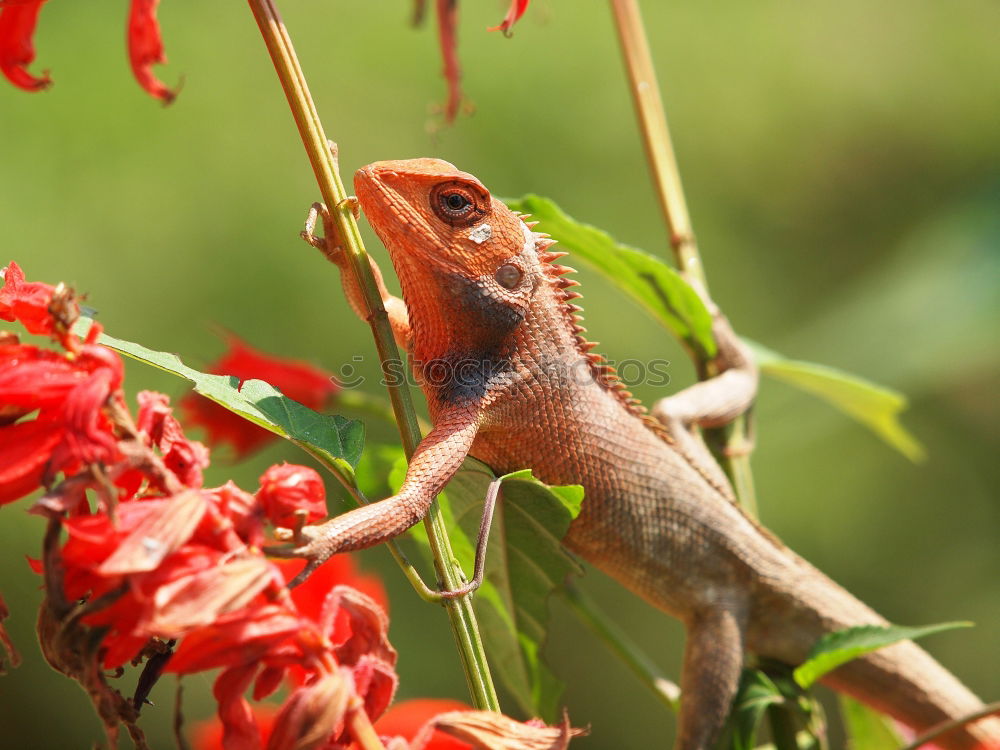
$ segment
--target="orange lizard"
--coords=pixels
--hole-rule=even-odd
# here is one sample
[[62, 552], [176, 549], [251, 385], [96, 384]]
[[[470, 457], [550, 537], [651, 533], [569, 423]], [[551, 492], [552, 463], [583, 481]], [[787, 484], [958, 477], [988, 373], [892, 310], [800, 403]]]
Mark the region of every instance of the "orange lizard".
[[[527, 467], [548, 484], [581, 483], [586, 490], [582, 509], [564, 541], [568, 547], [686, 625], [678, 750], [705, 750], [711, 746], [729, 710], [747, 650], [792, 665], [800, 664], [820, 635], [851, 626], [887, 621], [794, 553], [739, 509], [728, 481], [693, 429], [726, 423], [748, 407], [756, 392], [757, 369], [722, 315], [714, 311], [720, 375], [658, 402], [649, 415], [620, 385], [582, 337], [575, 291], [547, 235], [537, 234], [472, 176], [439, 159], [372, 163], [355, 173], [355, 190], [364, 214], [388, 249], [401, 284], [403, 300], [389, 295], [375, 266], [383, 302], [399, 344], [408, 351], [426, 397], [434, 426], [413, 455], [402, 487], [395, 496], [345, 513], [323, 524], [302, 529], [302, 545], [292, 552], [317, 564], [337, 552], [372, 546], [398, 535], [420, 520], [467, 455], [473, 454], [500, 474]], [[893, 716], [918, 731], [982, 708], [979, 699], [914, 643], [901, 642], [831, 671], [823, 682]], [[986, 718], [942, 736], [936, 744], [953, 749], [1000, 748], [1000, 718]], [[366, 316], [361, 292], [349, 271], [341, 274], [348, 299], [359, 316]], [[344, 253], [327, 247], [328, 255], [344, 269]]]

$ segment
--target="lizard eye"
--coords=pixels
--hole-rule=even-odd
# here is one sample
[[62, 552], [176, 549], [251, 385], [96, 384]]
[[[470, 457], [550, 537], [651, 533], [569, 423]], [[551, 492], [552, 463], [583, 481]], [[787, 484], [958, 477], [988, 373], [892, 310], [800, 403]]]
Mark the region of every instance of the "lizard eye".
[[485, 214], [489, 205], [489, 197], [481, 195], [482, 190], [461, 182], [451, 181], [439, 185], [434, 188], [430, 196], [431, 208], [440, 219], [453, 226], [463, 226], [472, 224]]
[[497, 271], [495, 275], [496, 281], [502, 286], [507, 289], [513, 289], [518, 285], [523, 277], [522, 271], [516, 266], [512, 264], [503, 264]]

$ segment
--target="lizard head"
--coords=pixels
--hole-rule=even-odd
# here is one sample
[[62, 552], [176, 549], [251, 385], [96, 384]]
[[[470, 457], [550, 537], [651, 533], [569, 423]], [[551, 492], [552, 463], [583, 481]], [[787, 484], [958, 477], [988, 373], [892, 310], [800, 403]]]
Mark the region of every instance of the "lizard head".
[[522, 324], [545, 271], [539, 252], [547, 242], [532, 232], [521, 218], [488, 192], [479, 180], [444, 161], [433, 159], [376, 162], [361, 169], [355, 175], [355, 192], [368, 221], [389, 250], [411, 312], [437, 330], [447, 329], [448, 344], [440, 341], [441, 347], [452, 346], [465, 330], [472, 339], [498, 344]]

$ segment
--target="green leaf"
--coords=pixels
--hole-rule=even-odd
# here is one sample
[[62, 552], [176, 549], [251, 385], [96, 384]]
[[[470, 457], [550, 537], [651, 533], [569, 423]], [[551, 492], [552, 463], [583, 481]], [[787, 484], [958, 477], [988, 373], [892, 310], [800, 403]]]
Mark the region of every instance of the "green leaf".
[[903, 741], [887, 718], [857, 701], [844, 695], [838, 695], [840, 707], [848, 739], [847, 747], [851, 750], [896, 750], [903, 745]]
[[[354, 484], [354, 469], [361, 455], [364, 438], [364, 428], [361, 422], [336, 415], [320, 414], [285, 396], [276, 388], [260, 380], [246, 380], [241, 389], [237, 377], [202, 373], [185, 365], [177, 355], [158, 351], [102, 333], [98, 339], [99, 343], [131, 358], [191, 381], [195, 391], [252, 422], [298, 445], [314, 455], [340, 474], [347, 481]], [[74, 331], [84, 337], [92, 324], [90, 319], [81, 319]]]
[[752, 750], [756, 745], [756, 739], [759, 727], [769, 707], [782, 705], [786, 699], [772, 679], [762, 671], [755, 669], [744, 669], [738, 690], [733, 702], [733, 706], [729, 721], [731, 734], [729, 747], [733, 750]]
[[[588, 263], [640, 303], [702, 359], [708, 359], [715, 355], [716, 346], [711, 333], [711, 317], [698, 295], [674, 270], [661, 260], [640, 250], [618, 243], [602, 230], [579, 222], [568, 216], [551, 200], [530, 194], [518, 199], [507, 199], [506, 204], [514, 210], [529, 214], [568, 251]], [[899, 422], [898, 415], [907, 407], [907, 400], [901, 393], [831, 367], [789, 359], [759, 344], [746, 340], [754, 351], [762, 372], [818, 396], [866, 426], [882, 439], [911, 460], [918, 461], [924, 457], [924, 448]]]
[[589, 264], [641, 304], [703, 360], [711, 359], [716, 354], [716, 345], [711, 331], [712, 323], [711, 316], [698, 295], [676, 271], [659, 259], [641, 250], [618, 243], [604, 231], [569, 217], [550, 199], [530, 194], [518, 199], [509, 199], [505, 202], [513, 210], [528, 214], [541, 223], [539, 228], [557, 239], [561, 247]]
[[959, 628], [972, 627], [972, 622], [959, 621], [943, 623], [920, 627], [864, 625], [828, 633], [818, 640], [811, 650], [806, 661], [794, 670], [794, 677], [797, 683], [804, 688], [808, 688], [824, 675], [839, 666], [865, 654], [903, 640], [913, 640], [931, 634]]
[[751, 348], [762, 372], [818, 396], [866, 426], [887, 443], [913, 461], [920, 461], [926, 456], [923, 447], [899, 422], [898, 416], [908, 405], [906, 397], [901, 393], [829, 366], [788, 359], [778, 353], [752, 341], [743, 339]]
[[[548, 598], [568, 575], [581, 573], [579, 564], [560, 544], [571, 522], [579, 512], [584, 490], [578, 486], [549, 487], [533, 478], [530, 471], [519, 471], [504, 477], [489, 542], [484, 583], [474, 595], [474, 605], [492, 669], [526, 715], [539, 716], [551, 723], [556, 720], [564, 686], [543, 662], [540, 654], [547, 633]], [[471, 575], [483, 501], [493, 475], [486, 466], [470, 458], [439, 498], [455, 556], [465, 571]], [[412, 536], [426, 546], [426, 538], [418, 531]]]

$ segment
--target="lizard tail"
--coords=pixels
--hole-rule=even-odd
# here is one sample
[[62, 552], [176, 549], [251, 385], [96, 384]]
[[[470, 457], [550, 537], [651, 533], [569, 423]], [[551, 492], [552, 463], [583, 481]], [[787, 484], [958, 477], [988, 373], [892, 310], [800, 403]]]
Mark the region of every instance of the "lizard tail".
[[[903, 723], [919, 734], [945, 722], [962, 719], [982, 709], [984, 704], [953, 675], [913, 642], [904, 641], [854, 660], [829, 673], [821, 681], [830, 687], [857, 699]], [[886, 625], [887, 621], [802, 559], [795, 556], [794, 574], [780, 577], [786, 583], [777, 590], [766, 585], [758, 592], [747, 635], [747, 645], [751, 651], [792, 664], [801, 663], [816, 640], [825, 633], [859, 625]], [[969, 723], [941, 735], [932, 742], [934, 746], [951, 750], [1000, 750], [1000, 718], [992, 716]]]
[[[968, 716], [982, 708], [981, 701], [919, 646], [908, 641], [878, 651], [841, 667], [828, 674], [823, 682], [834, 689], [861, 700], [877, 710], [888, 714], [920, 733], [942, 723]], [[1000, 719], [994, 716], [980, 719], [941, 735], [933, 741], [933, 745], [950, 750], [1000, 750]]]

